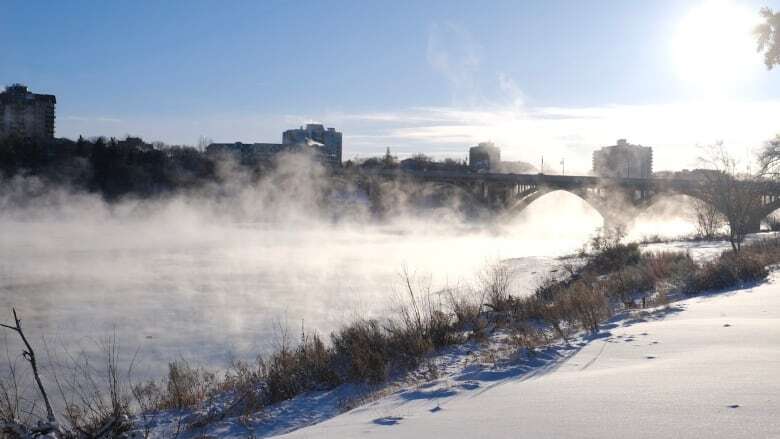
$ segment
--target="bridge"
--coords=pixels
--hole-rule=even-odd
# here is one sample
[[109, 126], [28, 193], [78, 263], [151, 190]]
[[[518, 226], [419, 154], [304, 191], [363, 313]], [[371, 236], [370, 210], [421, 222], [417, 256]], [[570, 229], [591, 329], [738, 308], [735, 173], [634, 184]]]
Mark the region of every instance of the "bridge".
[[[676, 195], [684, 195], [702, 200], [706, 181], [686, 179], [644, 178], [617, 178], [586, 176], [570, 176], [539, 174], [482, 173], [450, 171], [370, 170], [369, 175], [386, 179], [408, 179], [433, 185], [443, 190], [456, 188], [470, 201], [504, 215], [515, 215], [543, 196], [554, 191], [565, 191], [583, 199], [601, 215], [607, 226], [629, 224], [643, 211], [661, 198]], [[780, 183], [768, 183], [760, 188], [761, 207], [751, 222], [751, 231], [758, 231], [762, 220], [780, 207]]]

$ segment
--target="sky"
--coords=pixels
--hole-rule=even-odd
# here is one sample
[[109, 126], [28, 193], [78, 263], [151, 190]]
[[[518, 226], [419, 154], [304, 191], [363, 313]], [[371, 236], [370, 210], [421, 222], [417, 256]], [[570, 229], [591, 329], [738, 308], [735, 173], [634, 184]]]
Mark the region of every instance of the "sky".
[[653, 146], [655, 170], [696, 167], [704, 146], [720, 141], [745, 162], [767, 140], [780, 131], [780, 68], [768, 72], [750, 34], [762, 5], [780, 10], [780, 0], [528, 1], [280, 1], [70, 1], [0, 0], [0, 84], [25, 83], [34, 92], [57, 95], [57, 137], [135, 135], [172, 144], [196, 144], [201, 135], [219, 142], [279, 142], [283, 130], [314, 121], [344, 132], [344, 159], [382, 154], [387, 146], [400, 157], [420, 152], [439, 157], [465, 158], [469, 145], [491, 140], [501, 147], [503, 159], [558, 165], [563, 159], [569, 172], [588, 171], [593, 150], [625, 137], [632, 143]]

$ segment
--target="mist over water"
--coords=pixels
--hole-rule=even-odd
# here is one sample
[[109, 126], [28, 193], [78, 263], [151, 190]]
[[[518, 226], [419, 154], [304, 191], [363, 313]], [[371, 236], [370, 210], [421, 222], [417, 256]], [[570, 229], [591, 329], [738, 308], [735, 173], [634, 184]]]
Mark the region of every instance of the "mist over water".
[[649, 206], [635, 218], [628, 231], [627, 240], [640, 240], [644, 238], [658, 236], [671, 238], [694, 235], [696, 233], [694, 199], [684, 195], [675, 195], [662, 198], [657, 202]]
[[600, 216], [581, 199], [561, 191], [544, 196], [508, 223], [496, 224], [467, 217], [452, 209], [398, 207], [394, 216], [380, 222], [370, 218], [360, 195], [346, 194], [335, 207], [323, 202], [313, 189], [322, 184], [320, 171], [312, 167], [284, 176], [283, 171], [254, 185], [232, 177], [228, 197], [220, 196], [226, 189], [180, 195], [157, 201], [128, 200], [107, 204], [94, 195], [76, 194], [61, 190], [38, 190], [30, 180], [7, 182], [0, 203], [0, 309], [9, 312], [14, 305], [23, 317], [30, 338], [72, 351], [97, 352], [99, 341], [114, 333], [125, 351], [140, 349], [139, 356], [151, 377], [163, 373], [168, 362], [182, 357], [208, 367], [225, 367], [232, 358], [251, 358], [271, 347], [280, 324], [296, 334], [301, 325], [325, 334], [354, 317], [380, 317], [389, 310], [400, 286], [400, 272], [405, 268], [430, 282], [433, 289], [474, 284], [476, 274], [488, 264], [506, 260], [517, 268], [516, 291], [532, 292], [541, 276], [557, 263], [555, 257], [577, 251], [602, 223]]

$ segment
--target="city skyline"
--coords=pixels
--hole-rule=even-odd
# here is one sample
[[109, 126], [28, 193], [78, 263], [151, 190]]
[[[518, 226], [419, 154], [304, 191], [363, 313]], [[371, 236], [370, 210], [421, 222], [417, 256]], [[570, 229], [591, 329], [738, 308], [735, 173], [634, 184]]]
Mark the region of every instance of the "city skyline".
[[[67, 5], [28, 5], [10, 0], [0, 21], [0, 39], [8, 56], [0, 68], [0, 80], [6, 85], [20, 81], [36, 92], [57, 95], [57, 136], [100, 135], [121, 137], [128, 134], [169, 143], [195, 144], [201, 135], [218, 142], [274, 140], [283, 129], [316, 121], [344, 131], [344, 159], [381, 155], [388, 146], [401, 156], [421, 152], [437, 157], [465, 158], [467, 146], [493, 140], [507, 159], [536, 162], [543, 153], [552, 164], [564, 157], [571, 171], [590, 169], [590, 151], [624, 137], [654, 147], [656, 170], [695, 167], [697, 146], [722, 141], [743, 159], [775, 134], [773, 115], [780, 111], [780, 79], [765, 69], [752, 41], [732, 45], [728, 39], [713, 41], [723, 54], [707, 49], [709, 42], [688, 36], [689, 30], [723, 29], [722, 19], [748, 34], [761, 6], [777, 7], [777, 2], [731, 1], [652, 2], [639, 16], [631, 6], [614, 1], [586, 7], [576, 2], [502, 3], [487, 11], [465, 3], [428, 3], [411, 7], [343, 2], [294, 4], [282, 2], [236, 3], [229, 10], [208, 2], [156, 5], [154, 14], [142, 13], [130, 3], [106, 5], [82, 1]], [[744, 69], [725, 70], [720, 59], [745, 65]], [[687, 51], [700, 50], [703, 58], [692, 65]], [[318, 26], [307, 26], [306, 16], [318, 16]], [[57, 20], [78, 14], [83, 20]]]

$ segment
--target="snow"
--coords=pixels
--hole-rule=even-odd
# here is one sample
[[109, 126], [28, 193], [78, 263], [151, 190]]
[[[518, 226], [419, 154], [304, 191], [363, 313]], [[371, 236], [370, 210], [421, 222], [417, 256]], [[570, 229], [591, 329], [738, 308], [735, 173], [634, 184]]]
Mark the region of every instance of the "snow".
[[[671, 437], [744, 438], [780, 437], [780, 270], [775, 269], [767, 282], [746, 289], [693, 297], [656, 309], [620, 314], [605, 324], [599, 334], [577, 338], [568, 345], [558, 343], [531, 354], [514, 346], [507, 334], [497, 333], [486, 343], [471, 342], [445, 350], [415, 372], [383, 387], [346, 385], [330, 391], [305, 394], [252, 415], [230, 418], [178, 435], [183, 439], [199, 437], [233, 438], [256, 437], [315, 438], [411, 438], [462, 437], [499, 438], [648, 438]], [[163, 413], [152, 417], [152, 438], [172, 437], [178, 426], [227, 403], [217, 400], [199, 412]], [[696, 260], [708, 259], [729, 246], [724, 242], [714, 244], [685, 242], [645, 245], [645, 251], [668, 250], [689, 251]], [[546, 259], [523, 258], [512, 261], [528, 282], [556, 263]]]
[[[689, 253], [694, 260], [698, 261], [709, 260], [721, 254], [723, 250], [730, 249], [731, 247], [729, 242], [725, 240], [719, 241], [672, 241], [642, 245], [642, 250], [648, 252], [661, 252], [668, 251], [685, 252]], [[745, 243], [749, 243], [764, 239], [772, 239], [780, 236], [779, 232], [764, 232], [748, 235], [745, 240]]]
[[463, 361], [463, 367], [423, 386], [405, 389], [316, 425], [293, 432], [284, 438], [402, 438], [467, 437], [494, 438], [524, 437], [543, 438], [623, 437], [640, 438], [679, 437], [736, 438], [780, 437], [780, 285], [780, 276], [774, 274], [768, 283], [750, 289], [688, 299], [645, 315], [625, 316], [610, 323], [597, 338], [578, 340], [569, 351], [560, 346], [531, 359], [523, 358], [494, 366]]

